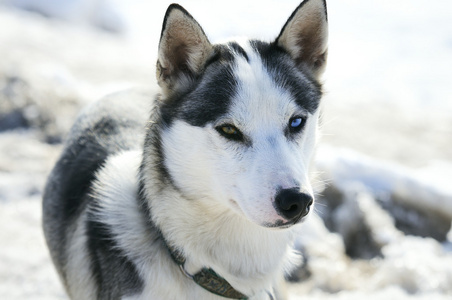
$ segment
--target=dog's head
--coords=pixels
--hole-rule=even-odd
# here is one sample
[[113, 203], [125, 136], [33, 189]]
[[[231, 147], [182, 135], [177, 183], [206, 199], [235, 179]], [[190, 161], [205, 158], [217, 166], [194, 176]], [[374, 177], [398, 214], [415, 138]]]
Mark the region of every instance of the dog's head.
[[157, 80], [162, 89], [160, 108], [161, 124], [160, 141], [164, 167], [170, 182], [190, 201], [212, 201], [235, 211], [257, 224], [268, 227], [285, 227], [295, 224], [308, 214], [314, 198], [308, 175], [309, 166], [315, 147], [321, 90], [318, 80], [325, 66], [327, 53], [327, 21], [326, 4], [324, 0], [305, 0], [294, 12], [285, 24], [276, 40], [270, 43], [255, 40], [237, 41], [222, 44], [212, 45], [199, 25], [188, 12], [178, 5], [171, 5], [166, 13], [159, 48], [157, 67]]

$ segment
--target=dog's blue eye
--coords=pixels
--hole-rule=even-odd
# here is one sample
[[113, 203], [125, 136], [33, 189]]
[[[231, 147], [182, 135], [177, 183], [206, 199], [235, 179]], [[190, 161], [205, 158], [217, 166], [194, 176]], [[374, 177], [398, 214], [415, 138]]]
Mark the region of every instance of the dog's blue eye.
[[294, 117], [289, 120], [289, 127], [290, 131], [294, 133], [298, 132], [303, 128], [305, 121], [305, 119], [301, 117]]
[[295, 118], [291, 120], [291, 127], [294, 128], [299, 127], [302, 123], [302, 118]]

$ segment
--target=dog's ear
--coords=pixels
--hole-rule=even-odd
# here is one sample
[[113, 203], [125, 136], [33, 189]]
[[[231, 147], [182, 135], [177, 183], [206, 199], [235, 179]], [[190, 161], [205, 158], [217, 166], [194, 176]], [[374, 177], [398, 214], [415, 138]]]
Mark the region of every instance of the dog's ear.
[[213, 48], [202, 28], [190, 14], [182, 7], [176, 4], [172, 4], [168, 8], [164, 19], [159, 46], [157, 66], [157, 79], [160, 86], [167, 92], [173, 89], [177, 89], [177, 83], [183, 84], [198, 74], [203, 68], [205, 63], [212, 53]]
[[307, 68], [312, 72], [314, 76], [318, 78], [322, 73], [326, 64], [327, 52], [327, 45], [328, 31], [326, 0], [304, 0], [292, 14], [282, 29], [280, 34], [276, 40], [276, 44], [286, 50], [296, 62], [300, 68]]

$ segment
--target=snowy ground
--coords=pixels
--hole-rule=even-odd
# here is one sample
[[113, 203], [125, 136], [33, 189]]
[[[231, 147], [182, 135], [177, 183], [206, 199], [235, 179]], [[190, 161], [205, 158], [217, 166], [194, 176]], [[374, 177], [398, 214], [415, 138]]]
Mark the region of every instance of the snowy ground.
[[[299, 246], [307, 259], [306, 265], [295, 274], [301, 282], [289, 285], [290, 299], [418, 299], [449, 299], [452, 295], [452, 235], [450, 228], [452, 217], [452, 99], [450, 91], [452, 72], [452, 3], [446, 0], [424, 1], [420, 0], [338, 1], [329, 0], [330, 42], [329, 63], [325, 77], [325, 87], [323, 137], [317, 159], [319, 198], [315, 216], [300, 229]], [[147, 84], [153, 80], [153, 68], [162, 18], [169, 1], [154, 3], [136, 0], [0, 0], [0, 41], [0, 196], [0, 299], [66, 299], [48, 256], [40, 226], [41, 211], [40, 200], [45, 179], [61, 149], [61, 141], [81, 107], [107, 93], [138, 84]], [[197, 18], [213, 41], [236, 35], [244, 35], [269, 39], [277, 35], [285, 20], [298, 3], [294, 0], [277, 1], [220, 2], [194, 0], [180, 2]], [[11, 8], [12, 4], [53, 18]]]

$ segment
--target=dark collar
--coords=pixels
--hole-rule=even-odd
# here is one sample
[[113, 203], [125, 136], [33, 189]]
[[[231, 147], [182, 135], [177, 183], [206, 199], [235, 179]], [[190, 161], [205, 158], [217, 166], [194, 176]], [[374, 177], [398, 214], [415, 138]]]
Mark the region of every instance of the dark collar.
[[186, 259], [181, 252], [174, 248], [169, 246], [161, 233], [162, 241], [163, 241], [171, 256], [173, 260], [180, 268], [183, 274], [190, 278], [197, 284], [208, 291], [212, 293], [226, 298], [247, 300], [249, 298], [243, 294], [235, 289], [223, 278], [215, 273], [212, 269], [208, 268], [203, 268], [196, 274], [192, 275], [187, 272], [184, 267]]

